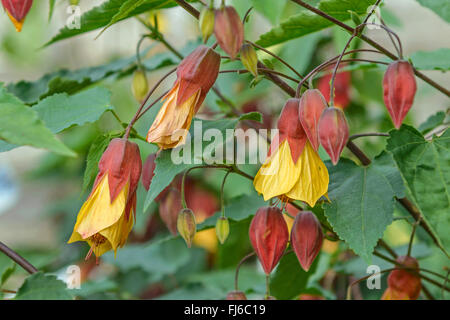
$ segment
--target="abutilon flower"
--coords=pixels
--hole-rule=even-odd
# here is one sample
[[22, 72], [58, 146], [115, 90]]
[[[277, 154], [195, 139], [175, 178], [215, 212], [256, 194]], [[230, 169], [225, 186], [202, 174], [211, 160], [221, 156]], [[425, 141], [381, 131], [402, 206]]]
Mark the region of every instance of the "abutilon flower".
[[414, 271], [418, 272], [419, 266], [417, 260], [412, 257], [406, 256], [400, 256], [395, 260], [407, 268], [403, 268], [399, 267], [392, 271], [390, 273], [388, 277], [388, 287], [382, 296], [382, 300], [415, 300], [419, 297], [421, 289], [421, 279]]
[[251, 243], [257, 255], [266, 274], [270, 274], [281, 258], [287, 246], [289, 235], [288, 228], [280, 209], [276, 207], [264, 207], [259, 209], [258, 209], [252, 220], [249, 231], [249, 235]]
[[262, 166], [255, 177], [254, 181], [254, 185], [257, 192], [263, 195], [265, 200], [275, 197], [281, 197], [282, 200], [294, 199], [306, 202], [313, 207], [319, 198], [327, 193], [329, 181], [329, 175], [326, 167], [313, 147], [304, 130], [299, 119], [299, 99], [289, 99], [282, 110], [278, 123], [279, 134], [276, 135], [272, 141], [267, 160]]
[[33, 0], [1, 0], [4, 8], [6, 11], [10, 19], [16, 28], [17, 32], [21, 31], [25, 18], [29, 11], [32, 5]]
[[[347, 71], [342, 72], [338, 72], [335, 79], [334, 86], [334, 106], [344, 109], [348, 106], [351, 100], [350, 98], [351, 80], [351, 72]], [[333, 74], [329, 74], [320, 78], [317, 85], [319, 91], [321, 92], [328, 103], [330, 102], [330, 82]]]
[[159, 201], [159, 214], [161, 218], [169, 230], [173, 235], [177, 235], [177, 224], [178, 214], [182, 209], [181, 195], [180, 191], [172, 187], [167, 191]]
[[227, 294], [226, 300], [247, 300], [247, 298], [244, 292], [240, 291], [232, 291]]
[[219, 9], [215, 11], [215, 18], [214, 33], [218, 43], [223, 50], [229, 55], [230, 55], [231, 59], [235, 59], [243, 43], [244, 39], [244, 28], [243, 23], [240, 18], [236, 10], [231, 6], [226, 6]]
[[389, 65], [383, 79], [384, 101], [393, 122], [396, 128], [399, 129], [402, 123], [413, 103], [416, 91], [416, 82], [413, 69], [410, 63], [406, 61], [395, 61]]
[[181, 62], [177, 69], [177, 78], [172, 88], [163, 99], [164, 102], [147, 134], [147, 141], [151, 143], [155, 143], [162, 149], [169, 149], [184, 144], [193, 117], [200, 107], [206, 96], [206, 95], [217, 79], [220, 65], [220, 56], [212, 49], [206, 46], [202, 45], [197, 48]]
[[349, 135], [349, 130], [347, 122], [343, 111], [339, 108], [333, 107], [328, 107], [322, 114], [319, 121], [319, 139], [321, 144], [324, 148], [327, 153], [330, 157], [333, 164], [336, 165], [338, 162], [341, 154], [343, 150], [347, 143]]
[[99, 161], [99, 170], [91, 193], [79, 212], [73, 231], [68, 243], [79, 241], [86, 241], [91, 248], [86, 258], [87, 260], [93, 252], [97, 258], [111, 249], [116, 253], [118, 248], [124, 245], [133, 226], [136, 203], [136, 190], [140, 177], [142, 164], [138, 145], [120, 137], [112, 140]]
[[314, 214], [309, 211], [304, 211], [297, 214], [291, 232], [291, 244], [302, 268], [306, 271], [308, 271], [314, 260], [320, 251], [323, 241], [323, 232], [320, 223]]

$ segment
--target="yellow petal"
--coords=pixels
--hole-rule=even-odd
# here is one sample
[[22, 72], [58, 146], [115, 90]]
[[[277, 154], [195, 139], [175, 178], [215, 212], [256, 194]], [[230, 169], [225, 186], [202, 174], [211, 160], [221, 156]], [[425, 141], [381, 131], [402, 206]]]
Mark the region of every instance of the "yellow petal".
[[284, 140], [274, 154], [271, 155], [261, 167], [254, 179], [254, 186], [257, 192], [263, 195], [265, 201], [274, 197], [285, 194], [291, 190], [296, 183], [300, 175], [301, 168], [295, 165], [292, 159], [289, 145], [287, 140]]
[[180, 145], [184, 144], [195, 110], [200, 94], [200, 89], [182, 104], [177, 106], [177, 97], [179, 86], [178, 82], [165, 98], [165, 102], [159, 111], [147, 135], [147, 142], [157, 143], [159, 147], [163, 149], [174, 148]]
[[81, 208], [71, 237], [68, 242], [69, 243], [76, 241], [84, 240], [116, 223], [121, 217], [124, 214], [128, 190], [128, 184], [124, 187], [114, 201], [111, 204], [108, 180], [108, 174], [100, 181], [94, 191]]
[[313, 207], [319, 198], [328, 192], [329, 177], [327, 169], [317, 153], [308, 141], [295, 166], [300, 172], [299, 178], [297, 182], [293, 187], [286, 195], [288, 197], [292, 199], [304, 201]]
[[7, 10], [7, 13], [10, 19], [14, 25], [16, 29], [17, 32], [21, 32], [24, 21], [24, 19], [20, 20], [22, 21], [17, 21]]
[[134, 216], [130, 213], [128, 220], [124, 213], [117, 222], [104, 230], [100, 231], [100, 234], [106, 238], [110, 244], [110, 248], [111, 248], [116, 252], [118, 248], [123, 246], [126, 242], [128, 235], [131, 230], [133, 226], [134, 220]]

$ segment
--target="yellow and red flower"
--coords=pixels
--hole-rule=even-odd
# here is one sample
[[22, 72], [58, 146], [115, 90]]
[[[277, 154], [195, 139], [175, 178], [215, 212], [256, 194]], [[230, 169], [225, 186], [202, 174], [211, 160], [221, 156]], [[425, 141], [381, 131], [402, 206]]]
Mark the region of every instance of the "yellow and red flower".
[[136, 190], [140, 178], [142, 163], [138, 146], [125, 139], [117, 138], [112, 140], [100, 159], [98, 173], [91, 193], [79, 212], [73, 231], [68, 243], [79, 241], [86, 241], [91, 248], [86, 258], [90, 257], [93, 252], [97, 258], [111, 249], [116, 253], [118, 248], [122, 247], [125, 243], [134, 223], [134, 215], [136, 204]]
[[200, 107], [210, 89], [217, 79], [220, 65], [220, 56], [212, 49], [203, 45], [197, 48], [181, 62], [177, 69], [177, 79], [172, 88], [163, 99], [164, 103], [157, 115], [147, 134], [147, 141], [151, 143], [155, 143], [162, 149], [169, 149], [184, 144], [193, 117]]
[[22, 28], [25, 18], [29, 11], [32, 5], [33, 0], [2, 0], [3, 7], [4, 7], [10, 19], [13, 23], [17, 31], [20, 32]]
[[329, 181], [329, 177], [327, 169], [317, 153], [314, 149], [305, 132], [299, 119], [299, 99], [289, 99], [282, 110], [278, 123], [279, 134], [275, 136], [272, 142], [267, 160], [262, 166], [255, 177], [254, 182], [254, 186], [257, 192], [263, 195], [265, 200], [275, 197], [279, 197], [285, 201], [291, 199], [304, 201], [313, 207], [319, 198], [327, 193]]

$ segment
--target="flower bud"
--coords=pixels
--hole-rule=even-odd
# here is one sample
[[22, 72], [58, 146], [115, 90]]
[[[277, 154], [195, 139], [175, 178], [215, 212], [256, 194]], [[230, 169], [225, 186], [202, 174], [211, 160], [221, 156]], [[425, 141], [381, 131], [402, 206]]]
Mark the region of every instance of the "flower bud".
[[411, 257], [405, 256], [401, 256], [395, 260], [406, 268], [399, 267], [391, 272], [388, 277], [388, 284], [389, 288], [397, 293], [402, 293], [408, 296], [409, 300], [416, 300], [419, 296], [421, 289], [421, 281], [419, 276], [414, 273], [414, 269], [417, 273], [419, 266], [417, 260]]
[[244, 39], [244, 27], [242, 22], [237, 12], [234, 8], [235, 7], [227, 6], [215, 11], [215, 23], [214, 30], [215, 36], [220, 46], [231, 58], [231, 59], [235, 59], [237, 54], [242, 46]]
[[225, 217], [219, 217], [217, 221], [215, 229], [216, 229], [216, 234], [219, 241], [222, 245], [225, 242], [228, 237], [230, 229], [229, 228], [229, 222], [227, 218]]
[[326, 300], [321, 295], [313, 294], [308, 294], [304, 293], [299, 295], [298, 300]]
[[333, 164], [335, 165], [338, 163], [340, 155], [347, 143], [349, 135], [349, 131], [347, 122], [343, 111], [339, 108], [333, 107], [328, 107], [322, 114], [319, 120], [319, 139], [321, 144], [330, 157]]
[[145, 189], [148, 191], [150, 187], [154, 174], [154, 172], [156, 165], [155, 161], [156, 157], [156, 153], [153, 153], [148, 156], [142, 170], [142, 183]]
[[319, 141], [318, 126], [320, 117], [324, 110], [327, 108], [327, 104], [323, 96], [318, 89], [307, 89], [303, 94], [300, 99], [299, 108], [299, 115], [300, 121], [302, 125], [313, 148], [317, 151], [319, 147]]
[[252, 220], [249, 231], [250, 241], [259, 259], [266, 274], [270, 274], [281, 258], [287, 246], [289, 235], [287, 226], [280, 209], [276, 207], [263, 207], [258, 210]]
[[24, 20], [30, 9], [34, 0], [2, 0], [2, 4], [8, 15], [10, 19], [13, 23], [17, 31], [20, 32], [22, 28]]
[[257, 63], [258, 65], [258, 58], [255, 50], [253, 46], [249, 44], [245, 43], [241, 48], [240, 51], [240, 55], [241, 61], [245, 68], [254, 76], [258, 76]]
[[207, 41], [209, 37], [213, 34], [214, 30], [214, 24], [215, 18], [214, 9], [205, 7], [201, 12], [199, 18], [199, 26], [202, 34], [203, 40], [205, 43]]
[[178, 213], [182, 210], [181, 195], [180, 191], [174, 188], [170, 188], [164, 196], [160, 202], [159, 209], [159, 213], [162, 220], [173, 235], [177, 235], [177, 225]]
[[148, 92], [148, 83], [146, 75], [144, 70], [138, 69], [134, 72], [132, 83], [132, 92], [136, 100], [141, 103], [146, 97], [146, 96]]
[[384, 101], [388, 111], [395, 126], [398, 129], [401, 125], [406, 115], [412, 106], [416, 90], [416, 82], [413, 69], [410, 63], [406, 61], [395, 61], [389, 65], [383, 79]]
[[291, 244], [302, 268], [307, 272], [318, 254], [321, 248], [323, 240], [323, 235], [320, 223], [314, 214], [309, 211], [305, 211], [298, 214], [295, 219], [291, 232]]
[[196, 233], [196, 223], [194, 214], [191, 209], [186, 208], [182, 209], [178, 215], [177, 224], [177, 228], [179, 233], [183, 238], [187, 244], [188, 248], [190, 248], [192, 244], [192, 242]]
[[247, 298], [245, 294], [241, 291], [232, 291], [227, 294], [226, 300], [247, 300]]

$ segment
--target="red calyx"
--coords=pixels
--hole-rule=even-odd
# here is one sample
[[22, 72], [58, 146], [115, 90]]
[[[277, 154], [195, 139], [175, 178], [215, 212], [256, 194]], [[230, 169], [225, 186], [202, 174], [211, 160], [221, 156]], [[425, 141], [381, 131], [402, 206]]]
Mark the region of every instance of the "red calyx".
[[319, 141], [318, 126], [320, 117], [322, 113], [327, 107], [327, 103], [322, 95], [319, 90], [315, 89], [307, 89], [303, 94], [300, 99], [299, 108], [299, 118], [303, 128], [306, 133], [311, 144], [316, 151], [318, 150], [320, 142]]
[[309, 211], [303, 211], [296, 216], [291, 232], [291, 244], [302, 268], [306, 271], [308, 271], [314, 260], [320, 251], [323, 241], [323, 232], [320, 223], [314, 214]]
[[239, 51], [243, 43], [244, 39], [244, 27], [242, 22], [237, 12], [232, 6], [226, 6], [222, 8], [215, 11], [215, 20], [214, 33], [217, 40], [221, 48], [234, 60]]
[[416, 300], [419, 296], [421, 289], [421, 282], [420, 278], [414, 271], [418, 271], [419, 265], [416, 259], [408, 256], [400, 256], [395, 260], [399, 263], [405, 266], [407, 269], [399, 267], [391, 272], [388, 277], [388, 284], [389, 288], [401, 293], [405, 294], [412, 300]]
[[[351, 77], [351, 73], [347, 71], [337, 73], [334, 84], [334, 104], [338, 107], [344, 109], [349, 105], [350, 101]], [[318, 90], [321, 92], [328, 103], [330, 102], [330, 81], [332, 77], [332, 73], [321, 78], [318, 83]]]
[[29, 11], [32, 5], [33, 1], [34, 0], [2, 0], [2, 3], [5, 9], [15, 20], [19, 22], [23, 20], [25, 18]]
[[259, 259], [266, 274], [269, 274], [275, 268], [282, 256], [286, 248], [288, 242], [289, 234], [287, 226], [280, 209], [275, 207], [266, 207], [258, 209], [250, 225], [249, 234], [251, 243]]
[[416, 82], [413, 69], [410, 63], [406, 61], [395, 61], [389, 65], [383, 79], [384, 101], [395, 127], [398, 129], [401, 125], [408, 112], [412, 106], [416, 91]]
[[197, 107], [199, 107], [203, 101], [206, 95], [215, 82], [219, 73], [220, 63], [220, 55], [208, 46], [200, 45], [190, 54], [182, 60], [177, 69], [177, 81], [179, 82], [179, 86], [177, 98], [177, 105], [181, 105], [183, 103], [199, 90], [201, 90], [199, 100], [197, 103]]
[[323, 112], [321, 117], [319, 121], [319, 139], [321, 144], [330, 157], [333, 164], [335, 165], [338, 163], [340, 155], [348, 141], [349, 133], [348, 125], [343, 111], [339, 108], [333, 107], [329, 107]]

